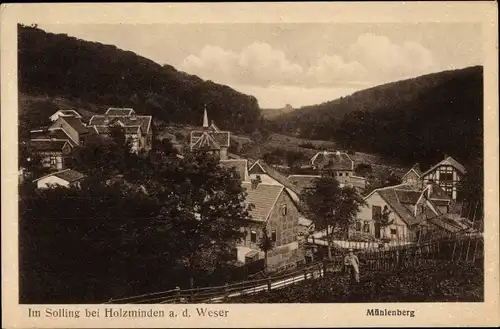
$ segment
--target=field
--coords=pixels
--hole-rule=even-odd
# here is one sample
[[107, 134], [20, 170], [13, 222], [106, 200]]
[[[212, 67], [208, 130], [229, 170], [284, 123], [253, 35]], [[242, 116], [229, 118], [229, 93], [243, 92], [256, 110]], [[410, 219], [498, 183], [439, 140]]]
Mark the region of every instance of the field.
[[307, 280], [295, 285], [283, 289], [266, 292], [251, 296], [247, 296], [231, 299], [231, 303], [297, 303], [374, 302], [482, 302], [484, 298], [484, 271], [482, 262], [474, 263], [445, 263], [429, 264], [387, 272], [372, 272], [362, 275], [359, 284], [350, 285], [348, 278], [342, 274], [331, 274], [323, 279]]

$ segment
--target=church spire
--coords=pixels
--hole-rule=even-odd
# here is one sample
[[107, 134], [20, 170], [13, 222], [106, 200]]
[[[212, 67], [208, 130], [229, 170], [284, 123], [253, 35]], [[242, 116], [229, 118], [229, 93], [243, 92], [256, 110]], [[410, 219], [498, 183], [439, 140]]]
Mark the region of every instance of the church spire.
[[208, 121], [208, 117], [206, 108], [206, 104], [204, 107], [203, 127], [207, 127], [209, 126]]

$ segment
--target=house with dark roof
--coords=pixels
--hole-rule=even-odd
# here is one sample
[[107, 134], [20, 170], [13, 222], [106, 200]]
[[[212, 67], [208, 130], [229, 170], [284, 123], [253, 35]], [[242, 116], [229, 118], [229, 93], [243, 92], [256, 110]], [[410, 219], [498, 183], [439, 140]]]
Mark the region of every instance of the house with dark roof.
[[86, 139], [92, 132], [81, 120], [80, 118], [73, 116], [59, 116], [48, 129], [50, 131], [61, 129], [65, 132], [76, 145], [84, 145]]
[[424, 186], [430, 181], [434, 182], [440, 186], [453, 200], [456, 200], [459, 195], [458, 186], [460, 182], [466, 174], [466, 170], [464, 166], [457, 161], [451, 157], [445, 156], [445, 159], [433, 166], [422, 174], [421, 176]]
[[82, 119], [82, 117], [77, 111], [73, 110], [59, 110], [50, 116], [49, 119], [53, 122], [54, 122], [60, 117], [74, 117], [80, 119]]
[[[431, 182], [423, 189], [416, 189], [413, 185], [403, 184], [376, 189], [363, 199], [367, 204], [361, 208], [354, 226], [351, 231], [357, 231], [372, 235], [376, 238], [397, 241], [415, 241], [422, 227], [432, 227], [432, 229], [446, 233], [451, 233], [464, 228], [462, 224], [451, 217], [449, 213], [454, 202], [440, 186]], [[448, 225], [439, 225], [445, 221]]]
[[52, 140], [50, 139], [67, 140], [72, 148], [77, 145], [79, 144], [69, 136], [64, 129], [60, 128], [55, 128], [50, 130], [48, 129], [43, 129], [31, 130], [30, 133], [30, 139], [33, 140]]
[[105, 114], [105, 115], [110, 116], [130, 116], [135, 115], [135, 111], [131, 108], [108, 108], [108, 109]]
[[94, 126], [96, 131], [102, 136], [109, 137], [112, 127], [121, 127], [125, 133], [125, 137], [131, 142], [131, 150], [136, 153], [143, 151], [147, 152], [151, 150], [153, 137], [152, 116], [137, 115], [133, 109], [129, 108], [109, 108], [104, 115], [95, 115], [90, 118], [89, 122], [89, 126]]
[[354, 171], [354, 163], [347, 153], [338, 151], [334, 152], [323, 151], [317, 153], [311, 158], [310, 162], [313, 169], [320, 172], [328, 171], [332, 172], [335, 177], [339, 182], [339, 183], [344, 184], [348, 178], [353, 175]]
[[190, 138], [190, 151], [199, 150], [205, 150], [210, 153], [218, 155], [221, 160], [224, 160], [228, 159], [228, 150], [230, 143], [230, 132], [226, 131], [222, 131], [212, 122], [209, 126], [208, 119], [208, 115], [205, 107], [204, 112], [203, 123], [201, 129], [191, 131]]
[[409, 171], [404, 174], [401, 180], [403, 184], [409, 185], [414, 187], [414, 188], [418, 189], [422, 188], [422, 173], [420, 169], [420, 167], [418, 163], [416, 163]]
[[60, 171], [54, 172], [34, 180], [34, 181], [39, 189], [50, 188], [59, 186], [66, 187], [79, 187], [79, 182], [86, 176], [79, 172], [72, 169], [65, 169]]
[[44, 168], [48, 168], [52, 170], [61, 170], [66, 168], [68, 163], [71, 156], [71, 147], [70, 142], [66, 139], [57, 139], [53, 138], [51, 139], [34, 139], [29, 141], [30, 146], [41, 158], [41, 164]]
[[247, 194], [245, 205], [251, 205], [250, 215], [251, 219], [242, 229], [245, 235], [241, 242], [237, 246], [238, 260], [247, 262], [256, 260], [264, 257], [264, 252], [259, 248], [259, 244], [262, 238], [262, 229], [265, 225], [269, 236], [274, 243], [274, 247], [272, 251], [268, 252], [268, 269], [271, 270], [291, 264], [304, 259], [304, 253], [303, 249], [299, 244], [299, 219], [300, 215], [299, 210], [292, 198], [285, 187], [281, 185], [260, 183], [255, 180], [251, 182], [243, 182], [242, 185]]

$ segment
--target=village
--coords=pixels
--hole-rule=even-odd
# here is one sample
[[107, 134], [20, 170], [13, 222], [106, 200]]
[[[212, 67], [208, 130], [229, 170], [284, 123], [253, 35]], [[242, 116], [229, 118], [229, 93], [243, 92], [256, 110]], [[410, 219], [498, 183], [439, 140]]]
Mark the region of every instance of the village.
[[[237, 242], [235, 257], [239, 264], [263, 264], [267, 274], [295, 269], [325, 257], [325, 245], [345, 254], [349, 248], [359, 252], [367, 249], [386, 250], [392, 246], [412, 245], [431, 239], [476, 231], [473, 227], [474, 217], [464, 212], [460, 191], [460, 183], [467, 174], [464, 166], [449, 156], [429, 168], [420, 168], [417, 163], [401, 177], [398, 184], [377, 188], [365, 194], [366, 178], [355, 175], [355, 163], [344, 150], [326, 151], [319, 150], [300, 171], [310, 174], [287, 174], [280, 172], [279, 167], [268, 164], [262, 159], [251, 159], [229, 152], [232, 132], [222, 130], [210, 119], [206, 107], [200, 115], [200, 126], [190, 131], [188, 143], [182, 143], [172, 134], [165, 135], [180, 158], [187, 152], [202, 151], [217, 157], [221, 167], [235, 170], [246, 193], [245, 205], [251, 205], [250, 212], [251, 219], [240, 229], [244, 237]], [[45, 173], [37, 178], [25, 168], [20, 168], [19, 177], [21, 182], [30, 181], [38, 189], [48, 189], [56, 187], [77, 188], [86, 175], [72, 168], [72, 149], [84, 146], [93, 138], [109, 138], [112, 130], [118, 126], [129, 142], [131, 153], [146, 154], [152, 149], [155, 133], [152, 115], [139, 115], [133, 108], [108, 108], [104, 114], [85, 118], [74, 110], [59, 110], [50, 117], [51, 125], [44, 127], [33, 127], [30, 132], [30, 141], [24, 141], [41, 160]], [[317, 222], [305, 208], [300, 196], [314, 185], [325, 173], [335, 178], [341, 188], [351, 188], [365, 201], [344, 235], [328, 236], [328, 228], [318, 228]], [[266, 249], [264, 240], [268, 240], [272, 247]]]

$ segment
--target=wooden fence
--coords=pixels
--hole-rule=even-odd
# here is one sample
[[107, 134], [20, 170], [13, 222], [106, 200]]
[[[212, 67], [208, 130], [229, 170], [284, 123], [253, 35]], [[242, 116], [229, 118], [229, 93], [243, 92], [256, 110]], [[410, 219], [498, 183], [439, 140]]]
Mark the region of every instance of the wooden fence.
[[[281, 288], [306, 280], [324, 277], [329, 272], [340, 272], [343, 267], [345, 252], [337, 250], [333, 254], [332, 259], [316, 262], [299, 269], [294, 269], [285, 273], [277, 273], [269, 277], [218, 286], [190, 289], [176, 289], [126, 298], [111, 300], [106, 303], [131, 304], [182, 303], [209, 303], [222, 302], [234, 297], [249, 295]], [[390, 271], [395, 269], [439, 262], [473, 262], [484, 259], [484, 242], [481, 235], [461, 235], [415, 245], [402, 245], [383, 250], [369, 249], [356, 252], [363, 272], [371, 272]]]

